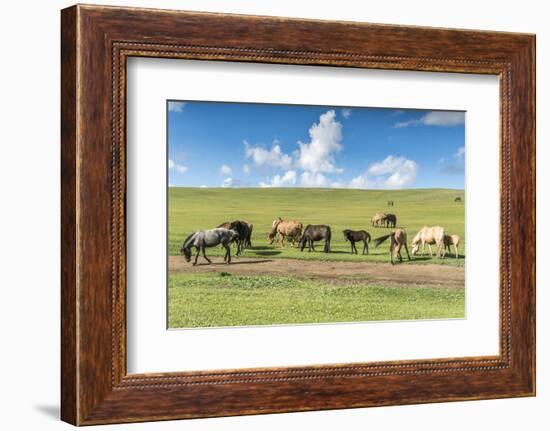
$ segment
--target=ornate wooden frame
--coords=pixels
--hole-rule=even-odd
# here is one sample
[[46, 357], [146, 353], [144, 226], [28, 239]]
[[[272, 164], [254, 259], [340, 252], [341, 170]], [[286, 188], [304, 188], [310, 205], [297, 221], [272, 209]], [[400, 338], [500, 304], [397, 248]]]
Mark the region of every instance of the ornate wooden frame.
[[[263, 17], [78, 5], [62, 11], [61, 43], [62, 47], [62, 183], [62, 376], [61, 419], [76, 425], [375, 406], [535, 395], [535, 35]], [[271, 63], [492, 74], [500, 76], [501, 136], [501, 204], [500, 355], [493, 357], [469, 357], [416, 361], [344, 364], [320, 366], [128, 375], [125, 366], [125, 68], [128, 56], [136, 56]]]

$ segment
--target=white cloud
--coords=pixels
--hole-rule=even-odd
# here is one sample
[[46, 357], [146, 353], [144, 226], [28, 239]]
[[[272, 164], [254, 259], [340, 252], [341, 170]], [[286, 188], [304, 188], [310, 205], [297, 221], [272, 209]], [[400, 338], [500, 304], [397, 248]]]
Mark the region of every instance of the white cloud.
[[370, 188], [374, 188], [375, 184], [370, 180], [366, 174], [362, 174], [352, 179], [349, 184], [349, 188], [360, 189]]
[[266, 183], [264, 182], [260, 182], [260, 187], [281, 187], [295, 185], [297, 177], [296, 172], [297, 171], [291, 170], [284, 173], [284, 175], [280, 175], [278, 174], [273, 177], [270, 182]]
[[351, 116], [352, 110], [351, 108], [343, 108], [342, 111], [342, 116], [346, 119], [347, 119]]
[[170, 112], [182, 112], [186, 104], [186, 102], [180, 102], [170, 101], [168, 104], [169, 113]]
[[242, 170], [244, 174], [249, 175], [250, 173], [250, 168], [248, 164], [244, 164], [242, 167]]
[[230, 177], [223, 180], [222, 187], [226, 188], [231, 187], [235, 184], [233, 184], [233, 179]]
[[463, 146], [461, 147], [459, 147], [457, 151], [454, 155], [455, 157], [459, 159], [463, 159], [465, 154], [465, 147]]
[[402, 188], [410, 185], [415, 181], [418, 170], [418, 164], [413, 160], [406, 159], [405, 157], [397, 157], [390, 155], [383, 160], [370, 166], [366, 173], [369, 175], [375, 177], [375, 182], [379, 182], [384, 188]]
[[232, 169], [228, 166], [224, 164], [220, 168], [220, 173], [224, 176], [228, 176], [232, 175]]
[[394, 128], [402, 128], [410, 126], [422, 125], [448, 127], [464, 124], [465, 120], [465, 112], [445, 111], [430, 111], [419, 119], [400, 122], [395, 123]]
[[297, 165], [305, 171], [312, 173], [341, 173], [344, 169], [336, 168], [334, 160], [334, 154], [340, 151], [343, 147], [340, 143], [342, 139], [342, 124], [335, 120], [336, 115], [334, 110], [330, 110], [320, 116], [319, 123], [314, 123], [310, 128], [309, 133], [311, 141], [307, 143], [298, 142], [299, 146]]
[[255, 165], [261, 167], [263, 166], [284, 169], [289, 169], [292, 164], [292, 160], [290, 156], [282, 152], [279, 142], [275, 140], [271, 149], [269, 150], [259, 146], [251, 146], [247, 141], [243, 141], [245, 148], [245, 152], [246, 158], [251, 159]]
[[314, 173], [305, 171], [301, 174], [300, 179], [300, 185], [303, 187], [327, 187], [329, 184], [329, 182], [325, 176], [321, 173]]
[[205, 185], [201, 185], [198, 187], [202, 188], [206, 188], [209, 186]]
[[181, 165], [176, 163], [171, 159], [169, 159], [168, 162], [168, 166], [169, 170], [174, 170], [179, 173], [184, 173], [188, 170], [187, 166]]
[[400, 189], [412, 185], [416, 178], [419, 167], [417, 163], [413, 160], [406, 159], [405, 157], [397, 157], [390, 155], [383, 160], [373, 164], [368, 168], [366, 172], [352, 179], [349, 183], [348, 188], [364, 189], [366, 188], [375, 189]]

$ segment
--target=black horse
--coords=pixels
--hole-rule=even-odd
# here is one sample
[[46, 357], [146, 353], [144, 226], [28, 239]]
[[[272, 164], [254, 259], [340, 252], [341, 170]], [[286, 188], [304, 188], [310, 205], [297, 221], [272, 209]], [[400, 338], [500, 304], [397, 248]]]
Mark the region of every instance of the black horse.
[[392, 207], [394, 206], [394, 202], [393, 200], [389, 200], [387, 203], [388, 206], [392, 206]]
[[386, 226], [387, 227], [391, 227], [395, 228], [397, 223], [397, 218], [395, 214], [386, 214], [385, 222]]
[[239, 237], [235, 240], [237, 246], [236, 256], [240, 256], [242, 252], [246, 247], [250, 247], [250, 243], [251, 231], [249, 224], [245, 221], [235, 220], [235, 221], [223, 223], [217, 227], [221, 228], [230, 229], [236, 231]]
[[307, 225], [303, 233], [299, 243], [300, 251], [303, 251], [307, 243], [308, 247], [308, 251], [315, 251], [314, 242], [323, 240], [325, 241], [324, 248], [325, 253], [330, 253], [331, 230], [330, 226], [324, 225]]
[[351, 244], [351, 253], [359, 254], [355, 245], [355, 242], [362, 241], [364, 245], [363, 249], [362, 254], [369, 254], [368, 245], [371, 239], [370, 235], [367, 231], [363, 230], [357, 231], [347, 229], [343, 231], [343, 233], [346, 241], [349, 241]]
[[461, 197], [457, 197], [459, 196], [455, 197], [454, 202], [462, 202], [462, 201]]

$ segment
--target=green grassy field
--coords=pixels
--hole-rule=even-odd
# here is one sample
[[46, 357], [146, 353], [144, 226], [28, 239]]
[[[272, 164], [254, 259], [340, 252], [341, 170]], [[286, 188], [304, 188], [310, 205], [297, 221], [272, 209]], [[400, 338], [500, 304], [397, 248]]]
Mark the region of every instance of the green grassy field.
[[387, 287], [359, 284], [343, 286], [329, 282], [295, 279], [291, 277], [257, 276], [222, 276], [228, 273], [191, 274], [170, 276], [169, 299], [169, 328], [259, 325], [305, 323], [321, 323], [363, 321], [456, 318], [464, 317], [464, 289], [432, 287]]
[[[433, 263], [464, 266], [464, 203], [455, 203], [454, 198], [459, 195], [464, 202], [464, 191], [441, 189], [375, 190], [281, 188], [169, 188], [168, 242], [170, 255], [177, 255], [184, 239], [193, 231], [213, 228], [226, 221], [246, 220], [254, 224], [252, 241], [254, 248], [245, 252], [246, 257], [271, 258], [288, 258], [330, 260], [362, 260], [388, 262], [389, 242], [375, 249], [371, 242], [368, 256], [350, 254], [350, 245], [344, 241], [342, 230], [349, 228], [353, 230], [365, 229], [375, 238], [389, 233], [391, 229], [370, 227], [370, 219], [375, 212], [389, 212], [397, 215], [397, 225], [406, 229], [409, 244], [417, 231], [423, 226], [441, 225], [448, 234], [459, 234], [462, 239], [459, 250], [462, 258], [432, 260], [417, 258], [412, 263]], [[298, 219], [304, 224], [329, 224], [332, 230], [331, 254], [301, 252], [296, 248], [289, 247], [281, 248], [276, 244], [269, 246], [266, 239], [273, 220], [279, 216], [284, 219]], [[218, 256], [223, 255], [223, 248], [208, 249], [208, 255]], [[387, 207], [387, 200], [394, 200], [394, 207]], [[323, 250], [320, 242], [318, 249]]]
[[[369, 190], [282, 188], [243, 188], [233, 189], [211, 188], [169, 188], [168, 245], [170, 255], [178, 255], [183, 240], [192, 232], [215, 227], [223, 222], [239, 219], [253, 223], [253, 248], [244, 252], [245, 257], [265, 260], [290, 258], [337, 262], [342, 261], [389, 262], [388, 241], [376, 249], [371, 242], [369, 255], [351, 255], [349, 243], [344, 242], [342, 231], [347, 228], [355, 230], [365, 229], [375, 238], [389, 233], [391, 229], [370, 227], [370, 219], [375, 212], [390, 212], [397, 215], [398, 226], [406, 228], [409, 246], [415, 233], [424, 225], [442, 225], [449, 234], [459, 234], [464, 240], [464, 203], [454, 203], [455, 196], [465, 197], [463, 191], [440, 189], [385, 191]], [[465, 288], [436, 286], [414, 280], [407, 286], [388, 283], [371, 283], [365, 278], [353, 280], [340, 277], [322, 278], [302, 274], [298, 277], [275, 275], [233, 275], [239, 265], [221, 266], [212, 273], [187, 273], [183, 271], [169, 273], [169, 328], [237, 326], [279, 324], [447, 318], [464, 317]], [[268, 245], [266, 238], [273, 220], [277, 217], [300, 220], [303, 224], [329, 224], [332, 229], [332, 253], [324, 254], [320, 242], [317, 252], [307, 253], [290, 246]], [[460, 258], [433, 259], [418, 256], [405, 265], [419, 265], [430, 263], [455, 266], [460, 271], [464, 265], [464, 241], [459, 248]], [[221, 247], [207, 249], [208, 256], [222, 256], [224, 252]], [[387, 207], [387, 200], [394, 200], [394, 207]]]

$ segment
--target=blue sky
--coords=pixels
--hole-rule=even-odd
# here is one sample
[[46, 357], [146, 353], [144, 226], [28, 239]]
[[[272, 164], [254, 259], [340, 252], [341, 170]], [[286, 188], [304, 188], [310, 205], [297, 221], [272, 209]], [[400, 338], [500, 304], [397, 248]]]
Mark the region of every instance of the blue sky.
[[190, 102], [168, 101], [168, 173], [170, 186], [201, 187], [325, 187], [379, 189], [427, 188], [464, 188], [465, 112], [369, 108], [210, 102]]

